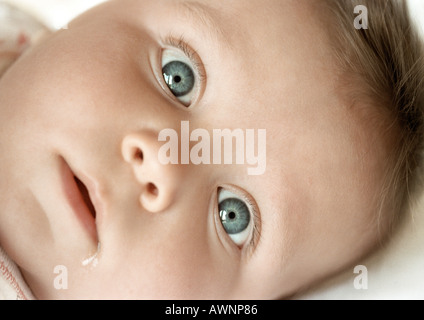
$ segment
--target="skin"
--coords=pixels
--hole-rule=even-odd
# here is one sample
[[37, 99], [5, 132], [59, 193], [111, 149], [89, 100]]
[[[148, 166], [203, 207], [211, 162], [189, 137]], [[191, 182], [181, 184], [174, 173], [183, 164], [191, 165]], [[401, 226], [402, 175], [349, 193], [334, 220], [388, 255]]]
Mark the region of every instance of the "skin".
[[[254, 298], [272, 299], [289, 296], [349, 266], [372, 249], [378, 240], [374, 221], [376, 204], [375, 197], [384, 177], [379, 165], [387, 151], [377, 144], [373, 132], [336, 93], [337, 79], [329, 45], [329, 35], [321, 29], [313, 2], [270, 0], [265, 7], [262, 1], [197, 1], [189, 12], [180, 0], [121, 0], [108, 2], [86, 13], [27, 52], [0, 81], [0, 244], [17, 264], [38, 299], [87, 298], [95, 299]], [[222, 128], [267, 129], [267, 169], [263, 175], [247, 176], [247, 165], [161, 165], [155, 156], [162, 144], [157, 139], [160, 129], [171, 128], [179, 132], [181, 121], [189, 121], [191, 128], [217, 129]], [[169, 34], [186, 42], [200, 57], [207, 79], [188, 108], [171, 95], [160, 78], [163, 41]], [[217, 188], [224, 188], [252, 199], [260, 212], [257, 227], [261, 234], [255, 247], [235, 245], [221, 227], [217, 210]], [[67, 200], [61, 179], [66, 165], [94, 191], [97, 211], [95, 237], [84, 227]], [[66, 266], [68, 281], [67, 290], [57, 290], [54, 285], [57, 265]], [[213, 20], [197, 19], [200, 7], [207, 11]], [[137, 158], [137, 150], [143, 151], [143, 161]], [[86, 259], [97, 253], [89, 264]]]

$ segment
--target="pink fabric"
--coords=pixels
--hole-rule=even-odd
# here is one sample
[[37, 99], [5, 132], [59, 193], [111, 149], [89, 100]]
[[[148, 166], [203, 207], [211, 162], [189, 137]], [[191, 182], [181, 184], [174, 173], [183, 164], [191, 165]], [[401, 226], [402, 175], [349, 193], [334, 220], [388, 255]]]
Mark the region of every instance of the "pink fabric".
[[23, 52], [43, 34], [47, 32], [47, 28], [31, 16], [20, 10], [0, 1], [0, 76], [10, 67]]
[[18, 268], [14, 262], [10, 259], [2, 248], [0, 248], [0, 300], [34, 300], [35, 298], [23, 278]]

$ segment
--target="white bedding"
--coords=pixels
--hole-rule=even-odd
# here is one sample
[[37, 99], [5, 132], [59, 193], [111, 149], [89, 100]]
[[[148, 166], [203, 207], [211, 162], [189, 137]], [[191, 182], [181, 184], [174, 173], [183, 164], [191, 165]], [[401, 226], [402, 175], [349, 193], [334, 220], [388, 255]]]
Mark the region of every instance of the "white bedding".
[[[424, 191], [419, 199], [405, 222], [390, 243], [371, 257], [361, 262], [368, 270], [368, 289], [355, 289], [354, 283], [355, 277], [364, 275], [364, 273], [356, 274], [351, 269], [343, 273], [311, 291], [297, 298], [300, 299], [424, 299]], [[81, 12], [105, 0], [2, 0], [22, 7], [29, 11], [53, 29], [58, 29], [66, 25], [70, 19]], [[424, 0], [409, 0], [411, 5], [413, 15], [417, 21], [424, 34]]]

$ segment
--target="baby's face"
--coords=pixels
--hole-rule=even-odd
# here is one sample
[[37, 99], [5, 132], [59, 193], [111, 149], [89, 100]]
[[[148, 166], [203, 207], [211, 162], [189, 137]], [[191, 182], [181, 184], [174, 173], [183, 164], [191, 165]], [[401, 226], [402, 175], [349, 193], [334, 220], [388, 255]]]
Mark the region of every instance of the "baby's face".
[[[109, 2], [83, 15], [30, 51], [0, 81], [0, 243], [17, 263], [38, 298], [276, 298], [288, 295], [350, 264], [373, 246], [377, 237], [374, 226], [375, 193], [383, 177], [378, 163], [386, 154], [374, 144], [372, 131], [336, 96], [337, 81], [326, 34], [320, 29], [310, 1], [247, 1], [121, 0]], [[188, 123], [190, 132], [202, 128], [209, 133], [212, 159], [213, 132], [217, 129], [240, 129], [246, 137], [249, 128], [255, 133], [255, 153], [258, 153], [258, 132], [266, 131], [266, 171], [248, 175], [252, 163], [212, 164], [182, 163], [184, 138], [180, 128]], [[169, 140], [159, 141], [159, 132], [170, 128], [179, 134], [179, 164], [162, 164], [159, 153]], [[66, 281], [67, 290], [60, 290], [59, 278]], [[199, 144], [191, 141], [189, 150]]]

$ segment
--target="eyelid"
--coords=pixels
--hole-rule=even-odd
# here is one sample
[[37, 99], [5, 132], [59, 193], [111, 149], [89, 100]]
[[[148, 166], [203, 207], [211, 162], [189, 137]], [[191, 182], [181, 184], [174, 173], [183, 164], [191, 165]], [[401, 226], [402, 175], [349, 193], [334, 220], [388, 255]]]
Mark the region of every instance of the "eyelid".
[[245, 202], [252, 216], [253, 222], [253, 228], [251, 238], [247, 245], [243, 246], [242, 250], [250, 254], [253, 253], [256, 248], [260, 238], [261, 232], [261, 218], [259, 209], [255, 201], [251, 195], [245, 191], [240, 190], [238, 187], [230, 186], [218, 187], [218, 192], [217, 203], [225, 199], [225, 198], [220, 200], [219, 197], [220, 190], [228, 190], [232, 193], [238, 196], [241, 200]]
[[167, 45], [178, 49], [182, 51], [192, 63], [196, 70], [195, 70], [199, 77], [199, 81], [202, 83], [206, 80], [206, 76], [202, 61], [201, 60], [199, 54], [191, 47], [186, 42], [183, 37], [178, 38], [178, 39], [172, 36], [167, 36], [164, 40], [163, 42]]

